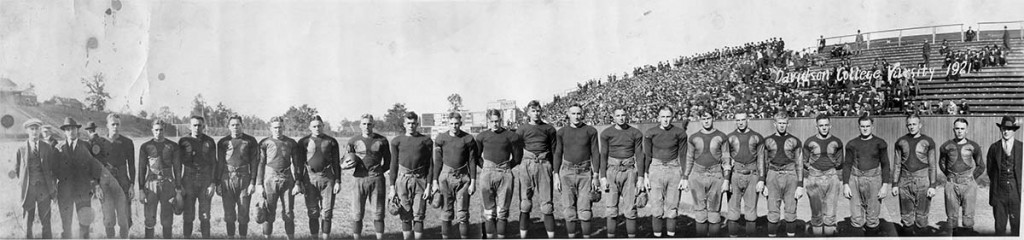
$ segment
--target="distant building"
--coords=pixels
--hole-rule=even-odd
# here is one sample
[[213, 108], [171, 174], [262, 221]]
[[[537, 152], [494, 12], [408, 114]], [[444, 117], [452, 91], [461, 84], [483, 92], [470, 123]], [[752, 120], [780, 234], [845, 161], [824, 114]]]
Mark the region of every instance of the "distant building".
[[[516, 105], [514, 100], [499, 99], [488, 103], [487, 109], [496, 109], [500, 110], [506, 127], [511, 128], [515, 128], [525, 115]], [[429, 132], [433, 136], [448, 131], [448, 123], [447, 112], [442, 112], [438, 113], [422, 113], [421, 118], [420, 130], [425, 133]], [[478, 133], [487, 129], [487, 122], [486, 111], [464, 111], [460, 111], [463, 123], [462, 130], [471, 133]]]
[[37, 96], [34, 92], [34, 86], [31, 86], [25, 89], [19, 89], [19, 86], [10, 79], [8, 78], [2, 78], [0, 81], [0, 99], [3, 99], [4, 102], [12, 102], [21, 105], [34, 106], [38, 105]]

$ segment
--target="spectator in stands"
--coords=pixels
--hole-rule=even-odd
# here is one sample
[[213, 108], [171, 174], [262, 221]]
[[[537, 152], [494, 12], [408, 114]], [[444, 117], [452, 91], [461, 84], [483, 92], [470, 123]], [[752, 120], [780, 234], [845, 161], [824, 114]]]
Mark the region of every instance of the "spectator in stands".
[[1008, 53], [1008, 51], [1004, 51], [994, 44], [992, 47], [995, 49], [994, 57], [997, 59], [995, 61], [1001, 66], [1005, 66], [1006, 64], [1006, 56]]
[[939, 51], [940, 55], [944, 56], [950, 52], [950, 48], [949, 48], [947, 39], [943, 39], [942, 44]]
[[1009, 32], [1007, 26], [1004, 25], [1003, 38], [1004, 49], [1009, 50], [1012, 48], [1010, 48], [1009, 39], [1010, 39]]
[[939, 99], [938, 102], [938, 104], [936, 108], [936, 113], [941, 115], [944, 114], [945, 114], [946, 107], [945, 106], [945, 101], [941, 99]]
[[862, 35], [860, 30], [858, 28], [855, 40], [855, 49], [852, 50], [857, 54], [859, 54], [864, 48], [865, 50], [865, 45], [863, 35]]
[[948, 105], [947, 106], [947, 114], [950, 115], [955, 115], [959, 114], [959, 107], [952, 101], [954, 100], [950, 100]]
[[818, 47], [818, 52], [821, 53], [824, 51], [826, 45], [826, 41], [823, 36], [824, 35], [821, 35], [819, 40]]
[[965, 42], [970, 42], [974, 41], [977, 33], [969, 26], [969, 28], [965, 33]]
[[970, 114], [969, 106], [964, 98], [962, 98], [960, 104], [960, 113], [964, 115]]
[[931, 49], [931, 45], [927, 39], [925, 39], [922, 48], [922, 52], [923, 62], [922, 67], [927, 67], [929, 63], [929, 57]]

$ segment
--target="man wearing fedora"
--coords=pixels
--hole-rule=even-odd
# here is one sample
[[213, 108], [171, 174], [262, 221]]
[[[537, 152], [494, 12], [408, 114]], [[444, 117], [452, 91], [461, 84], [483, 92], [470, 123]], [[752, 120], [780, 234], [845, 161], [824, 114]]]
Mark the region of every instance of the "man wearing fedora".
[[33, 238], [32, 226], [37, 212], [41, 226], [42, 238], [52, 238], [50, 220], [51, 202], [56, 192], [56, 179], [51, 171], [54, 160], [57, 155], [51, 145], [41, 138], [40, 129], [42, 122], [37, 119], [29, 119], [22, 125], [29, 138], [24, 145], [18, 147], [15, 166], [10, 176], [18, 179], [20, 187], [20, 198], [26, 222], [26, 233], [25, 238]]
[[[989, 204], [993, 207], [993, 213], [995, 221], [995, 235], [1019, 236], [1020, 213], [1021, 169], [1021, 160], [1024, 155], [1024, 144], [1019, 140], [1014, 139], [1016, 131], [1021, 127], [1014, 117], [1004, 116], [1000, 122], [996, 124], [1000, 130], [1002, 138], [993, 143], [989, 148], [987, 155], [988, 165], [987, 173], [990, 180]], [[1008, 219], [1011, 230], [1009, 234], [1005, 231]]]
[[91, 199], [94, 194], [102, 194], [102, 191], [97, 191], [93, 189], [98, 184], [101, 177], [100, 169], [92, 163], [96, 160], [89, 151], [90, 146], [88, 142], [78, 139], [80, 126], [73, 118], [67, 117], [60, 128], [64, 133], [66, 139], [58, 142], [56, 147], [59, 152], [59, 159], [53, 171], [58, 178], [57, 191], [58, 207], [62, 223], [62, 238], [71, 238], [73, 215], [78, 215], [80, 238], [89, 238], [90, 226], [94, 218], [94, 211], [91, 206]]

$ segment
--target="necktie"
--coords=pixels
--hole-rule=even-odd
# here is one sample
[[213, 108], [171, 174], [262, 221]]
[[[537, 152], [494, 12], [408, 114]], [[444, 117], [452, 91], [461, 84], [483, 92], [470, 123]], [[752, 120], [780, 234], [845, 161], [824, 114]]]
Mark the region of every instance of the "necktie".
[[1008, 155], [1012, 155], [1012, 149], [1010, 143], [1012, 142], [1004, 140], [1004, 145], [1003, 143], [1004, 150], [1007, 154]]

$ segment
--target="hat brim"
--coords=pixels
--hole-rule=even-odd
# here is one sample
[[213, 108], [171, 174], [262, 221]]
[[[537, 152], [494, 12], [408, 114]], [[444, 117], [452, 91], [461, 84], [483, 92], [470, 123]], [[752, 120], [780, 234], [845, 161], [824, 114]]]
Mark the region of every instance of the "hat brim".
[[77, 124], [75, 125], [64, 125], [60, 126], [60, 130], [61, 128], [62, 130], [69, 127], [80, 128], [81, 126], [82, 125], [77, 125]]
[[42, 127], [43, 123], [42, 122], [34, 121], [29, 121], [31, 122], [27, 122], [23, 123], [22, 127], [24, 128], [28, 128], [31, 126]]
[[997, 126], [1001, 128], [1004, 128], [1013, 130], [1017, 130], [1021, 127], [1019, 126], [1009, 126], [1007, 125], [1005, 126], [999, 123], [996, 123]]

